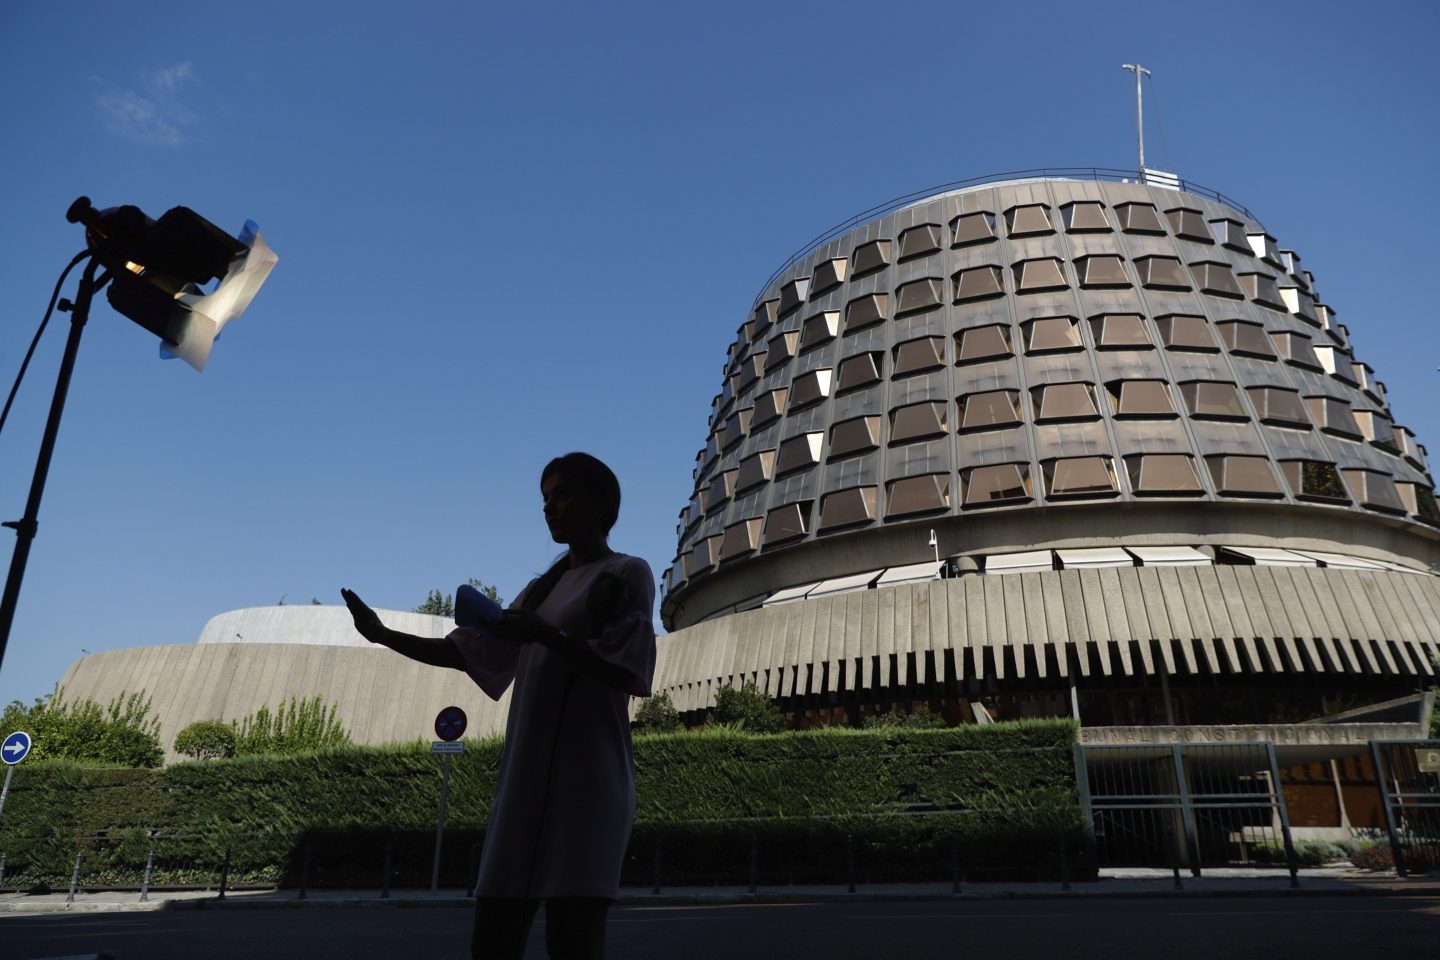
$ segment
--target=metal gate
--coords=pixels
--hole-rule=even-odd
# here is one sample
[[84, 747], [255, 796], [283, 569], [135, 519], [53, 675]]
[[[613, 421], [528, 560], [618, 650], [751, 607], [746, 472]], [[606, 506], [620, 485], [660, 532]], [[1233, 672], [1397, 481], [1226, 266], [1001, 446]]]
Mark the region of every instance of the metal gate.
[[1076, 745], [1076, 767], [1082, 803], [1093, 826], [1096, 866], [1186, 866], [1198, 877], [1203, 867], [1236, 866], [1273, 866], [1295, 870], [1294, 850], [1273, 745], [1266, 741], [1218, 744], [1132, 745]]
[[1440, 868], [1440, 740], [1414, 740], [1410, 741], [1372, 741], [1371, 751], [1385, 814], [1396, 871], [1401, 875]]

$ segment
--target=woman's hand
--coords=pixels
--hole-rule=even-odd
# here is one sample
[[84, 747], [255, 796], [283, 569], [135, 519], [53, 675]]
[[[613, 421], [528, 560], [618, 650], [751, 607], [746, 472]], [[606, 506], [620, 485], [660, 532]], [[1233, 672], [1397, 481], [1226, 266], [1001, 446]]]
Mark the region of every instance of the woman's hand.
[[559, 631], [533, 611], [521, 608], [513, 608], [505, 610], [500, 621], [495, 624], [494, 631], [496, 636], [513, 644], [540, 643], [559, 635]]
[[340, 593], [352, 617], [356, 630], [370, 642], [378, 644], [386, 629], [373, 609], [366, 605], [357, 594], [343, 587]]

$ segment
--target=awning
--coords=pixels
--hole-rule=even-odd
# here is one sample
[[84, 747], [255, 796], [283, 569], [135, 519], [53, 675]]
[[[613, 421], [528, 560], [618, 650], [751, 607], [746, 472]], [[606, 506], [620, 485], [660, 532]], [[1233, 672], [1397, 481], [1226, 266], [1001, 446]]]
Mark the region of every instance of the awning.
[[1127, 547], [1128, 552], [1136, 557], [1144, 566], [1209, 566], [1212, 562], [1210, 557], [1198, 549], [1188, 546], [1163, 546], [1159, 547]]
[[985, 563], [985, 574], [1028, 572], [1054, 569], [1050, 549], [1017, 553], [987, 556]]
[[1106, 547], [1102, 548], [1072, 549], [1055, 550], [1063, 569], [1099, 568], [1104, 567], [1127, 567], [1135, 565], [1134, 558], [1121, 547]]

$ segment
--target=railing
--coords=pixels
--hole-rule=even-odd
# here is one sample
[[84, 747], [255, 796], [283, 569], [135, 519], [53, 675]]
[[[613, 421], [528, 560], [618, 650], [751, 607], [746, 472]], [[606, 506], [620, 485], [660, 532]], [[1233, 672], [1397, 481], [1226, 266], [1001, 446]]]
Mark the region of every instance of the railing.
[[[764, 282], [752, 304], [752, 308], [760, 303], [771, 286], [792, 267], [822, 245], [862, 224], [894, 211], [931, 197], [968, 188], [1009, 181], [1033, 179], [1056, 179], [1146, 183], [1141, 171], [1090, 167], [1046, 167], [992, 174], [946, 183], [897, 197], [856, 214], [819, 235], [794, 253]], [[1229, 206], [1264, 229], [1260, 220], [1244, 206], [1213, 189], [1176, 177], [1175, 182], [1181, 191], [1206, 197]]]

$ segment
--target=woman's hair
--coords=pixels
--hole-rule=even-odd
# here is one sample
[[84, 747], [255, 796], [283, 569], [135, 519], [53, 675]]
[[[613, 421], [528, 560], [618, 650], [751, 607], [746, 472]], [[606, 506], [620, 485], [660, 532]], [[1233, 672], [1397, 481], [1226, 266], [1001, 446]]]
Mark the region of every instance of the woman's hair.
[[548, 462], [539, 479], [542, 485], [553, 473], [559, 473], [582, 489], [596, 510], [595, 518], [600, 527], [602, 534], [607, 535], [617, 520], [621, 501], [620, 485], [614, 473], [598, 458], [582, 452], [572, 452]]
[[[540, 481], [542, 485], [551, 474], [559, 473], [584, 491], [596, 511], [595, 518], [603, 534], [607, 535], [618, 518], [621, 496], [619, 482], [612, 470], [596, 457], [582, 452], [572, 452], [548, 462], [542, 472]], [[568, 550], [526, 591], [522, 606], [532, 611], [536, 610], [554, 588], [569, 565]]]

